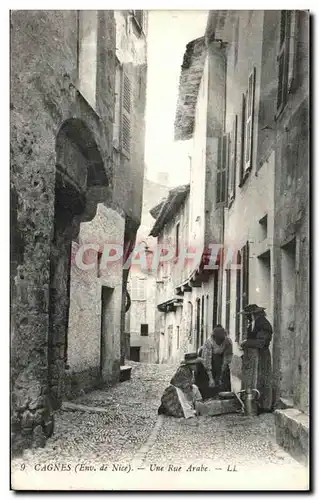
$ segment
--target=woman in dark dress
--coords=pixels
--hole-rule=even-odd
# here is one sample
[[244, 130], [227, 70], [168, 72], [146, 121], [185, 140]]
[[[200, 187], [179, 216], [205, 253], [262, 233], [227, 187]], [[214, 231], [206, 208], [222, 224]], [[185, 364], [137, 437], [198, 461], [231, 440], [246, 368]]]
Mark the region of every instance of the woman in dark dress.
[[249, 388], [252, 389], [257, 388], [260, 394], [258, 401], [259, 413], [271, 411], [272, 407], [272, 375], [271, 356], [269, 347], [272, 337], [273, 332], [272, 327], [266, 316], [265, 309], [254, 304], [251, 304], [246, 307], [242, 314], [250, 315], [251, 321], [247, 330], [247, 339], [242, 342], [241, 346], [244, 350], [242, 359], [243, 363], [243, 374], [242, 372], [243, 389]]

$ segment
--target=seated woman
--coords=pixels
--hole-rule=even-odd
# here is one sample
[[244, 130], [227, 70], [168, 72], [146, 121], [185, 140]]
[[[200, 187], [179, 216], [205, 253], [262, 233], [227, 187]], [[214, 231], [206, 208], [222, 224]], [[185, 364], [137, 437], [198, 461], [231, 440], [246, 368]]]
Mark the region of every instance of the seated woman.
[[232, 341], [228, 336], [225, 330], [221, 325], [217, 325], [214, 329], [210, 337], [206, 341], [203, 347], [202, 353], [203, 363], [207, 374], [208, 382], [208, 389], [215, 389], [216, 393], [223, 392], [230, 392], [231, 390], [230, 367], [229, 366], [231, 362], [233, 353]]
[[165, 390], [161, 399], [161, 404], [158, 410], [158, 414], [164, 414], [178, 418], [190, 418], [196, 415], [195, 406], [196, 401], [201, 401], [202, 399], [201, 395], [196, 385], [193, 384], [195, 367], [199, 360], [196, 353], [191, 353], [189, 354], [185, 354], [185, 358], [177, 370], [170, 382], [170, 384]]

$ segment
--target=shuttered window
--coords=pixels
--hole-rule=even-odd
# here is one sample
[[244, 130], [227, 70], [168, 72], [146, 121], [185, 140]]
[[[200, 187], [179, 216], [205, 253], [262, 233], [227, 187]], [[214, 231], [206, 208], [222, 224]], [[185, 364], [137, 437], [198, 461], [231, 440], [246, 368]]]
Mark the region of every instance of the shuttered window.
[[236, 180], [236, 176], [237, 154], [237, 125], [238, 119], [236, 114], [233, 124], [230, 140], [230, 160], [229, 165], [228, 188], [228, 200], [230, 204], [235, 198]]
[[287, 103], [288, 95], [293, 89], [296, 70], [295, 68], [296, 64], [296, 46], [297, 24], [297, 11], [289, 11], [283, 10], [281, 13], [280, 25], [279, 48], [277, 59], [278, 69], [278, 79], [277, 102], [277, 115], [279, 115]]
[[237, 17], [237, 19], [235, 27], [235, 31], [234, 50], [234, 68], [236, 68], [238, 61], [239, 43], [239, 17]]
[[252, 162], [253, 140], [254, 112], [255, 88], [255, 78], [256, 72], [254, 68], [249, 77], [248, 84], [247, 98], [246, 115], [245, 145], [245, 171], [252, 169]]
[[245, 128], [246, 118], [245, 120], [246, 114], [246, 96], [244, 93], [242, 96], [241, 123], [240, 132], [240, 138], [239, 171], [239, 186], [240, 188], [243, 184], [244, 180], [244, 168], [245, 140]]
[[226, 203], [227, 199], [227, 176], [228, 166], [229, 144], [229, 134], [225, 134], [223, 137], [219, 138], [218, 143], [218, 152], [217, 167], [216, 190], [216, 204], [222, 204]]
[[[245, 246], [241, 249], [242, 267], [242, 285], [241, 306], [241, 311], [248, 305], [249, 301], [249, 242], [246, 242]], [[242, 332], [243, 338], [246, 338], [247, 328], [247, 320], [246, 315], [242, 315]]]
[[226, 269], [226, 319], [225, 323], [226, 329], [229, 333], [230, 321], [231, 301], [231, 269], [229, 268], [230, 269]]
[[117, 59], [116, 61], [115, 84], [115, 105], [114, 109], [113, 132], [113, 146], [117, 151], [120, 149], [120, 145], [121, 113], [121, 67], [120, 63]]
[[122, 84], [122, 96], [121, 119], [121, 151], [126, 157], [130, 158], [131, 150], [131, 98], [131, 83], [128, 75], [123, 71]]

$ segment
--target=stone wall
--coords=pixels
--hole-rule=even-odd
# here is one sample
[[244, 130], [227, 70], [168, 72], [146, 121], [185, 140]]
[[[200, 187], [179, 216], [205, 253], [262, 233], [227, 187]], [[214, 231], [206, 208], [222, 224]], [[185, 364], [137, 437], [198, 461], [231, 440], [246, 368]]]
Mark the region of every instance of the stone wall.
[[[53, 430], [53, 424], [48, 381], [48, 344], [50, 336], [49, 317], [52, 297], [50, 292], [52, 253], [51, 242], [55, 234], [56, 152], [57, 135], [62, 125], [73, 120], [70, 130], [77, 124], [79, 137], [82, 129], [88, 131], [84, 145], [94, 144], [102, 160], [105, 177], [111, 185], [110, 143], [113, 119], [115, 34], [112, 10], [98, 13], [100, 31], [97, 48], [103, 55], [97, 78], [97, 107], [100, 119], [76, 89], [77, 65], [77, 11], [13, 11], [10, 18], [11, 34], [11, 180], [13, 204], [13, 219], [16, 223], [14, 243], [12, 250], [11, 312], [13, 316], [11, 344], [11, 365], [13, 450], [36, 443], [42, 445], [45, 439]], [[94, 206], [93, 197], [78, 184], [77, 171], [71, 172], [63, 171], [63, 175], [78, 194], [79, 207], [73, 209], [81, 213], [87, 211], [89, 202]], [[64, 367], [64, 340], [57, 346], [54, 355]], [[71, 252], [72, 220], [76, 215], [71, 209], [70, 232], [67, 236], [66, 259]], [[60, 281], [60, 293], [68, 294], [69, 278], [66, 272], [65, 282]], [[79, 228], [79, 221], [74, 225], [75, 233]], [[63, 379], [63, 370], [60, 365], [59, 372]]]
[[[275, 191], [274, 240], [274, 272], [276, 276], [274, 292], [274, 378], [276, 400], [281, 395], [291, 398], [295, 406], [306, 413], [309, 411], [309, 247], [309, 83], [309, 12], [298, 11], [297, 22], [297, 35], [295, 77], [286, 107], [276, 121], [276, 136]], [[285, 276], [287, 272], [287, 258], [289, 254], [294, 268], [290, 274], [294, 290], [293, 309], [291, 313], [285, 302], [291, 286]], [[291, 351], [289, 359], [285, 356], [285, 348], [289, 344]], [[275, 45], [275, 40], [269, 36], [269, 40]], [[277, 34], [279, 31], [279, 20], [277, 20]], [[290, 378], [289, 386], [284, 382]]]

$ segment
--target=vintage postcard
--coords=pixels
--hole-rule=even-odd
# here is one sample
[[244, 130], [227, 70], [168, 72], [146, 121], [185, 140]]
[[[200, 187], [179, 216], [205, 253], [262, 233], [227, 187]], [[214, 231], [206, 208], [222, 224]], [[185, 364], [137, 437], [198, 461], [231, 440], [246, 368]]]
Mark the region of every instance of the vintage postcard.
[[11, 319], [11, 486], [12, 490], [231, 491], [249, 490], [266, 491], [309, 491], [309, 119], [310, 11], [300, 10], [14, 10], [10, 11], [11, 227], [10, 311]]

